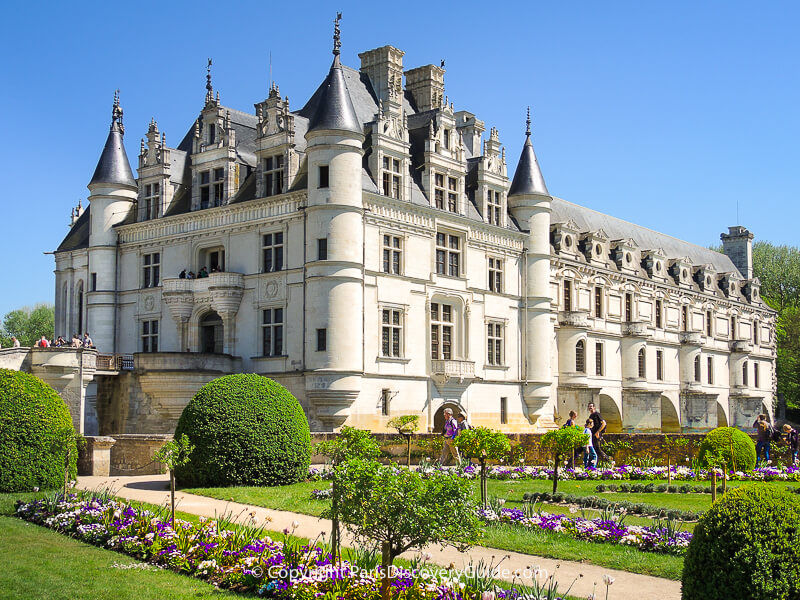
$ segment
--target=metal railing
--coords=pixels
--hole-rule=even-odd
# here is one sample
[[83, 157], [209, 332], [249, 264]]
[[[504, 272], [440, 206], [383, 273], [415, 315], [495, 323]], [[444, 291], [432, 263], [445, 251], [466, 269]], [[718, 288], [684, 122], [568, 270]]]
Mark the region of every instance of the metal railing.
[[113, 371], [134, 370], [134, 359], [132, 354], [98, 354], [96, 358], [96, 369], [102, 371]]

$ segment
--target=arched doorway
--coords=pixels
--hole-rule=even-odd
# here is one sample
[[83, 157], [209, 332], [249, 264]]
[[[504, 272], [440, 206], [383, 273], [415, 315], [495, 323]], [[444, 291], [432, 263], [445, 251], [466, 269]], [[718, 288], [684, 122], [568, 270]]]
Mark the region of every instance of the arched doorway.
[[717, 427], [728, 427], [728, 421], [723, 407], [718, 401], [717, 406]]
[[224, 331], [222, 319], [216, 312], [212, 311], [203, 316], [199, 323], [200, 331], [200, 351], [204, 353], [215, 353], [219, 354], [223, 353], [223, 347]]
[[444, 402], [434, 415], [432, 433], [440, 433], [444, 427], [444, 410], [449, 407], [453, 412], [454, 417], [458, 415], [463, 410], [458, 404], [451, 402]]
[[674, 404], [667, 396], [661, 396], [660, 401], [661, 407], [661, 429], [662, 433], [681, 433], [681, 426], [679, 416]]
[[[598, 394], [599, 410], [602, 417], [606, 422], [606, 433], [620, 433], [623, 431], [622, 418], [616, 403], [610, 396], [603, 394]], [[583, 425], [582, 420], [579, 424]], [[580, 413], [579, 420], [580, 422]]]

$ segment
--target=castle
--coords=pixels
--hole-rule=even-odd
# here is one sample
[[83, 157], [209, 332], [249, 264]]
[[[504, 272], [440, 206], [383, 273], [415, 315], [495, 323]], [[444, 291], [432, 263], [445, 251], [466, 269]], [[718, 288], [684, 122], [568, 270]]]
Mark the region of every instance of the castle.
[[498, 132], [466, 110], [456, 110], [445, 94], [444, 68], [430, 64], [404, 71], [403, 52], [389, 45], [361, 53], [359, 71], [342, 65], [337, 21], [332, 65], [326, 78], [301, 109], [292, 109], [275, 84], [252, 114], [224, 106], [208, 72], [205, 101], [197, 119], [174, 148], [152, 120], [141, 145], [135, 177], [123, 146], [123, 110], [115, 97], [110, 132], [89, 186], [89, 207], [74, 210], [70, 231], [56, 251], [56, 335], [89, 330], [100, 353], [84, 416], [86, 433], [170, 433], [185, 404], [202, 384], [224, 373], [253, 372], [277, 379], [302, 402], [314, 431], [331, 431], [345, 424], [382, 431], [393, 414], [420, 414], [423, 429], [438, 429], [444, 407], [468, 413], [471, 423], [512, 432], [541, 431], [561, 424], [571, 409], [585, 416], [587, 402], [595, 401], [612, 431], [694, 431], [726, 424], [748, 428], [758, 412], [771, 410], [775, 386], [774, 314], [759, 297], [759, 281], [752, 275], [752, 234], [740, 225], [723, 234], [724, 255], [556, 198], [549, 193], [532, 145], [529, 115], [523, 150], [511, 178]]

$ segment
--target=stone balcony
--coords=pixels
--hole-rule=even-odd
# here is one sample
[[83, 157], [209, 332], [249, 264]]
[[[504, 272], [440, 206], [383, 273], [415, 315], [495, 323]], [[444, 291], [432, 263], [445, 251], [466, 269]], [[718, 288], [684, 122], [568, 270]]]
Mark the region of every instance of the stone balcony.
[[472, 361], [468, 361], [448, 359], [442, 360], [431, 360], [431, 376], [435, 379], [441, 381], [446, 381], [452, 379], [456, 379], [460, 381], [471, 380], [475, 378], [475, 363]]
[[189, 279], [171, 278], [162, 280], [162, 294], [173, 294], [190, 293], [195, 294], [208, 292], [215, 289], [244, 289], [244, 275], [241, 273], [229, 272], [222, 272], [218, 273], [210, 273], [208, 277]]
[[558, 316], [558, 322], [561, 327], [568, 327], [580, 329], [589, 329], [589, 323], [588, 319], [589, 315], [588, 311], [559, 311]]
[[638, 321], [630, 321], [622, 323], [622, 332], [624, 336], [637, 337], [649, 337], [650, 334], [649, 329], [649, 323], [645, 321], [640, 320]]
[[701, 346], [703, 343], [703, 336], [702, 332], [698, 331], [684, 331], [679, 333], [680, 343], [685, 345], [694, 346]]
[[753, 351], [753, 346], [750, 340], [746, 339], [734, 339], [729, 342], [730, 351], [733, 353], [739, 353], [748, 354]]

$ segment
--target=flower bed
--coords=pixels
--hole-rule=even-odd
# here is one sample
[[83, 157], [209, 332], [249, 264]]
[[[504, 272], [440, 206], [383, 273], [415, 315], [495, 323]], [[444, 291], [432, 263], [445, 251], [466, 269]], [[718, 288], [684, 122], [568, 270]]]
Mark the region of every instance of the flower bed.
[[[121, 552], [155, 565], [200, 578], [218, 586], [283, 600], [311, 600], [322, 597], [334, 597], [346, 600], [378, 600], [380, 596], [380, 574], [343, 561], [332, 565], [330, 555], [318, 545], [302, 545], [286, 528], [282, 542], [271, 538], [262, 529], [224, 522], [222, 528], [218, 520], [201, 518], [198, 524], [176, 519], [173, 529], [165, 513], [139, 509], [118, 500], [104, 496], [96, 497], [88, 494], [70, 494], [66, 501], [53, 498], [18, 504], [17, 515], [24, 520], [44, 526], [94, 545]], [[432, 567], [427, 569], [394, 569], [392, 583], [392, 598], [403, 600], [478, 600], [489, 597], [501, 600], [515, 600], [525, 597], [531, 588], [520, 587], [505, 591], [490, 583], [481, 588], [462, 581], [449, 570]], [[545, 597], [558, 600], [554, 594]]]
[[508, 524], [524, 528], [563, 533], [581, 540], [634, 546], [640, 550], [654, 552], [674, 554], [683, 554], [692, 538], [692, 533], [675, 531], [664, 527], [652, 528], [641, 526], [625, 526], [618, 520], [573, 518], [565, 515], [545, 513], [533, 513], [528, 516], [520, 509], [503, 509], [498, 512], [491, 509], [481, 510], [479, 514], [486, 522]]

